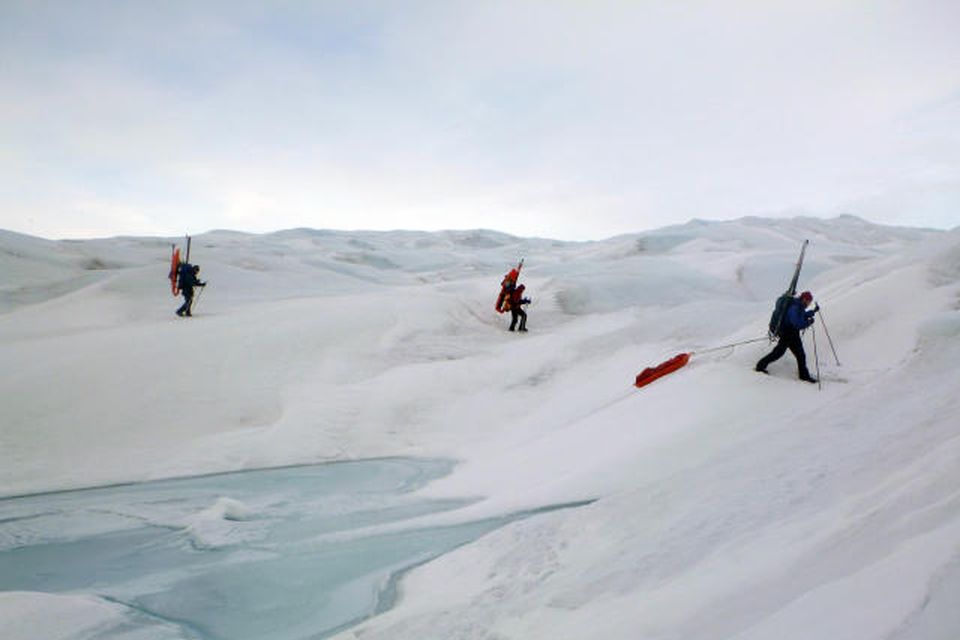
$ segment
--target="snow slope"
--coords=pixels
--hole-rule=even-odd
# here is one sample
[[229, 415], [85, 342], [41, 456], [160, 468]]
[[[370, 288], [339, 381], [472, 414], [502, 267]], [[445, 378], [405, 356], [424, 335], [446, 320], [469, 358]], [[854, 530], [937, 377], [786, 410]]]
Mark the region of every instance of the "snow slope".
[[[435, 496], [484, 496], [468, 508], [433, 518], [461, 520], [561, 502], [596, 499], [591, 505], [516, 522], [413, 572], [403, 581], [400, 606], [340, 635], [345, 638], [951, 638], [960, 636], [960, 398], [960, 230], [947, 232], [881, 227], [843, 216], [832, 220], [700, 222], [588, 244], [515, 238], [492, 232], [388, 233], [294, 230], [262, 236], [217, 231], [194, 239], [193, 257], [209, 282], [192, 320], [176, 318], [166, 279], [170, 240], [129, 238], [57, 243], [0, 232], [0, 336], [0, 398], [0, 494], [7, 495], [232, 469], [388, 455], [451, 457], [462, 461], [454, 473], [424, 490]], [[761, 377], [751, 367], [769, 346], [763, 342], [701, 354], [695, 352], [763, 336], [773, 299], [784, 289], [803, 238], [812, 240], [801, 282], [820, 301], [842, 366], [837, 366], [821, 328], [816, 334], [823, 388], [798, 382], [790, 355]], [[509, 334], [493, 305], [499, 278], [522, 255], [531, 304], [528, 335]], [[630, 385], [639, 369], [692, 349], [690, 366], [640, 391]], [[23, 594], [0, 594], [0, 628], [13, 638], [27, 626]], [[99, 620], [109, 608], [99, 604], [86, 617]], [[807, 351], [813, 369], [813, 333], [806, 333]], [[85, 601], [67, 599], [71, 612]]]

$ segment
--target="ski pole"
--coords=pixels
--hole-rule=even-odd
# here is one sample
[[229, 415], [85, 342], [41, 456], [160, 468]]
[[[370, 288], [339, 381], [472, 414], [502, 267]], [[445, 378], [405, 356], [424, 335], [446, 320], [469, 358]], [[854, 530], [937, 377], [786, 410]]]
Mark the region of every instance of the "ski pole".
[[195, 298], [191, 307], [192, 310], [195, 310], [199, 302], [199, 300], [202, 294], [205, 289], [205, 286], [201, 287], [199, 287], [200, 290], [198, 294], [197, 292], [196, 298]]
[[816, 332], [815, 327], [812, 327], [812, 334], [817, 377], [818, 390], [822, 390], [821, 376], [820, 369], [817, 346], [816, 336]]
[[828, 340], [829, 345], [834, 356], [837, 366], [841, 366], [839, 359], [836, 352], [826, 324], [822, 312], [818, 307], [818, 312], [821, 318], [821, 322]]

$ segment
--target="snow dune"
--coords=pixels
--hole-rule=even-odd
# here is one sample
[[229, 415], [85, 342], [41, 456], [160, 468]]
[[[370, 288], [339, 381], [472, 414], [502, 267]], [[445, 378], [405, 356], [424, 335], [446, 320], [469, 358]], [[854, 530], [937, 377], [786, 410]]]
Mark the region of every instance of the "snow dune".
[[[294, 230], [259, 236], [220, 231], [194, 238], [193, 258], [209, 283], [192, 320], [176, 318], [166, 279], [170, 240], [127, 238], [82, 242], [49, 242], [0, 231], [0, 266], [7, 275], [0, 296], [0, 402], [0, 494], [9, 495], [219, 471], [389, 455], [444, 457], [461, 461], [452, 474], [422, 490], [433, 497], [483, 496], [469, 507], [433, 517], [438, 524], [593, 498], [593, 504], [513, 523], [412, 572], [402, 582], [399, 606], [339, 635], [344, 638], [710, 638], [952, 639], [960, 635], [960, 372], [960, 233], [875, 226], [850, 216], [829, 220], [700, 222], [588, 244], [516, 238], [492, 232], [388, 233]], [[815, 292], [842, 364], [837, 366], [819, 321], [816, 336], [823, 388], [798, 382], [789, 354], [764, 377], [751, 371], [767, 343], [697, 354], [716, 346], [763, 337], [773, 299], [784, 289], [803, 238], [812, 240], [799, 286]], [[85, 596], [52, 596], [0, 593], [0, 636], [20, 638], [42, 605], [95, 621], [110, 615], [110, 607]], [[492, 307], [501, 275], [522, 256], [531, 305], [528, 335], [510, 335]], [[641, 390], [630, 386], [637, 371], [682, 351], [695, 351], [690, 366]], [[812, 370], [814, 332], [805, 338]]]

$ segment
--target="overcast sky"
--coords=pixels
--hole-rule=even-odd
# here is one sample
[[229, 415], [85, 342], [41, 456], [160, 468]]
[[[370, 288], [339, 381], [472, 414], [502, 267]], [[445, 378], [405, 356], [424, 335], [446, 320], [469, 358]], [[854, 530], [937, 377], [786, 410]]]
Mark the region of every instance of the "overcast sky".
[[225, 228], [259, 232], [292, 227], [359, 229], [483, 228], [563, 239], [596, 239], [701, 218], [854, 214], [882, 223], [949, 228], [960, 225], [960, 3], [956, 0], [806, 0], [741, 2], [557, 0], [268, 1], [0, 0], [0, 227], [52, 238], [124, 235], [176, 235]]

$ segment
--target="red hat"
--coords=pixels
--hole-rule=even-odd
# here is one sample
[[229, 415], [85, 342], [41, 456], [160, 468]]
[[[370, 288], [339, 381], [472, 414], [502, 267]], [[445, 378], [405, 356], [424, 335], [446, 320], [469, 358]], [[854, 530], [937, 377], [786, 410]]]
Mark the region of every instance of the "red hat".
[[799, 295], [800, 300], [808, 304], [813, 300], [813, 294], [809, 291], [804, 291]]

